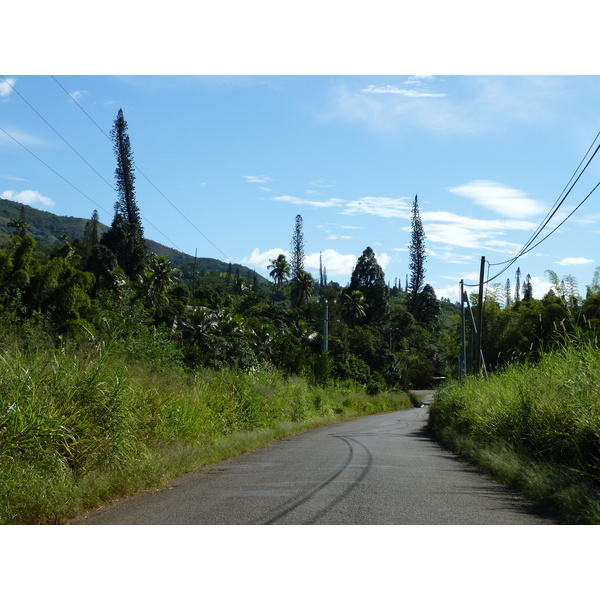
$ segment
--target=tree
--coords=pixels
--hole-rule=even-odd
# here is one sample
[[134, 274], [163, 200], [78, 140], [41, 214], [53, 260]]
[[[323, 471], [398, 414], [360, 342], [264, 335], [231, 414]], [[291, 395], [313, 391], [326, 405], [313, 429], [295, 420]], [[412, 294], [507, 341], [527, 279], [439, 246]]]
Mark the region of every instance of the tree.
[[116, 187], [118, 199], [115, 205], [115, 213], [110, 231], [103, 236], [102, 243], [108, 246], [115, 254], [119, 264], [132, 281], [142, 274], [147, 255], [140, 213], [135, 197], [135, 179], [133, 155], [127, 128], [127, 123], [120, 108], [111, 133], [111, 139], [114, 145], [114, 153], [117, 160], [117, 166], [115, 171]]
[[94, 246], [99, 243], [99, 215], [97, 210], [94, 210], [91, 215], [91, 219], [86, 222], [84, 230], [83, 239], [84, 244], [90, 248]]
[[146, 307], [152, 310], [155, 317], [161, 317], [163, 313], [164, 308], [169, 305], [169, 299], [167, 295], [169, 290], [179, 278], [179, 273], [173, 269], [169, 260], [164, 256], [157, 256], [154, 252], [149, 259], [143, 273], [139, 278], [141, 283], [144, 295]]
[[314, 287], [314, 280], [311, 274], [306, 271], [301, 269], [290, 283], [291, 295], [292, 300], [296, 306], [300, 306], [312, 298]]
[[512, 302], [511, 293], [511, 288], [510, 279], [507, 278], [505, 286], [505, 306], [508, 307], [510, 306]]
[[268, 269], [272, 269], [269, 275], [274, 279], [276, 289], [280, 289], [283, 284], [290, 276], [290, 266], [284, 254], [280, 254], [276, 259], [271, 259], [270, 263], [267, 267]]
[[360, 290], [364, 294], [366, 303], [368, 306], [366, 313], [367, 322], [379, 322], [387, 316], [389, 312], [389, 289], [385, 282], [385, 276], [383, 270], [377, 262], [374, 252], [370, 247], [367, 247], [359, 258], [353, 271], [347, 293], [351, 293], [356, 290]]
[[520, 284], [520, 280], [521, 272], [519, 267], [516, 272], [516, 276], [515, 291], [514, 295], [515, 301], [519, 301], [520, 299], [520, 293], [521, 289]]
[[356, 326], [356, 321], [366, 316], [366, 309], [368, 308], [365, 301], [365, 297], [362, 291], [358, 290], [354, 290], [348, 294], [344, 293], [342, 297], [342, 304], [344, 312], [350, 319], [353, 327]]
[[430, 330], [435, 331], [439, 329], [439, 317], [441, 313], [441, 306], [431, 285], [426, 284], [419, 294], [418, 311], [414, 316], [418, 323]]
[[325, 287], [324, 276], [322, 257], [322, 253], [320, 251], [319, 256], [319, 287], [321, 293]]
[[291, 243], [290, 266], [292, 278], [295, 279], [304, 268], [305, 257], [304, 250], [303, 221], [301, 215], [298, 214], [295, 219], [295, 225]]
[[425, 243], [425, 236], [419, 212], [417, 195], [415, 195], [412, 208], [411, 225], [411, 241], [409, 247], [409, 257], [410, 279], [407, 289], [408, 295], [408, 304], [410, 312], [415, 316], [418, 311], [419, 294], [422, 290], [424, 282], [426, 254]]
[[25, 237], [28, 226], [25, 216], [25, 205], [22, 205], [20, 211], [20, 216], [7, 223], [7, 227], [15, 230], [15, 234], [20, 237]]
[[532, 299], [533, 295], [533, 289], [531, 281], [531, 276], [528, 274], [526, 278], [525, 282], [523, 286], [523, 299], [524, 301], [528, 301]]

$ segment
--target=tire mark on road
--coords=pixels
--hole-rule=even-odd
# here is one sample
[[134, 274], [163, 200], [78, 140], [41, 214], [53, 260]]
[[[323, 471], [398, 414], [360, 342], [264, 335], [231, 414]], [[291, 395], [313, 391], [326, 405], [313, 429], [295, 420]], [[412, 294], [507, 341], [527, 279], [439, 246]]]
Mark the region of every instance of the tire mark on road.
[[330, 485], [343, 473], [351, 466], [355, 453], [352, 442], [363, 448], [367, 456], [367, 464], [361, 467], [361, 472], [348, 486], [343, 492], [339, 494], [326, 506], [318, 511], [313, 518], [303, 522], [306, 524], [312, 524], [320, 518], [330, 510], [352, 491], [364, 478], [372, 466], [373, 460], [372, 454], [365, 445], [346, 434], [342, 435], [332, 433], [332, 437], [339, 439], [345, 443], [348, 447], [348, 453], [347, 458], [344, 462], [333, 474], [320, 484], [301, 496], [300, 498], [293, 500], [291, 504], [280, 511], [269, 519], [261, 522], [261, 524], [274, 524], [298, 508], [304, 505], [311, 500], [318, 494]]

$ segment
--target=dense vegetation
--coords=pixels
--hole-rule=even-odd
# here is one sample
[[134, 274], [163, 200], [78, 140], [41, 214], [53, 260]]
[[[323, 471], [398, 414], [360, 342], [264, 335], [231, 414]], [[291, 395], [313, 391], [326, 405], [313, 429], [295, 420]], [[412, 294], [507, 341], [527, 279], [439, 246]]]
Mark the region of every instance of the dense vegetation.
[[434, 436], [451, 449], [502, 481], [506, 482], [546, 507], [552, 508], [567, 523], [600, 524], [600, 349], [598, 343], [598, 327], [600, 315], [600, 267], [591, 285], [587, 287], [585, 299], [580, 297], [574, 277], [559, 278], [553, 271], [547, 271], [552, 287], [542, 300], [533, 299], [529, 287], [521, 300], [517, 287], [513, 297], [509, 294], [510, 285], [492, 290], [485, 301], [483, 346], [489, 377], [475, 373], [459, 381], [455, 381], [437, 394], [429, 414], [429, 427]]
[[[429, 389], [445, 378], [456, 379], [462, 329], [461, 306], [439, 298], [425, 280], [425, 238], [415, 196], [409, 249], [410, 279], [405, 288], [388, 282], [370, 246], [361, 253], [346, 287], [328, 281], [325, 264], [316, 279], [304, 269], [303, 217], [296, 215], [288, 259], [283, 253], [269, 261], [269, 281], [245, 267], [184, 255], [145, 239], [135, 198], [133, 156], [121, 110], [113, 128], [118, 198], [111, 226], [100, 224], [96, 210], [88, 220], [61, 218], [0, 199], [0, 471], [0, 523], [58, 522], [117, 495], [160, 485], [166, 478], [300, 429], [337, 419], [410, 406], [409, 389]], [[596, 486], [600, 475], [599, 355], [595, 333], [600, 322], [600, 269], [582, 300], [572, 277], [559, 278], [549, 270], [552, 289], [541, 301], [534, 298], [529, 277], [511, 293], [510, 283], [490, 288], [483, 304], [483, 352], [489, 380], [476, 373], [443, 389], [430, 409], [430, 428], [440, 440], [538, 498], [552, 502], [572, 522], [600, 522]], [[473, 366], [474, 333], [467, 318], [464, 334]]]

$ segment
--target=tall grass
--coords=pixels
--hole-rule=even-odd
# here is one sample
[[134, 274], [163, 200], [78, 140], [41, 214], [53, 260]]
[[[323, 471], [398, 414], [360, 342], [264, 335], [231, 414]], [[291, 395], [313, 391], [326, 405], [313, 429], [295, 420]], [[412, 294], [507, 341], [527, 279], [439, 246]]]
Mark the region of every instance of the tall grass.
[[42, 344], [35, 348], [14, 347], [0, 353], [0, 523], [58, 523], [117, 497], [140, 490], [159, 488], [174, 476], [312, 426], [369, 413], [411, 407], [410, 399], [401, 393], [369, 396], [360, 389], [310, 386], [303, 378], [286, 378], [276, 372], [203, 371], [191, 374], [173, 364], [157, 371], [155, 363], [136, 362], [117, 345], [70, 348]]
[[581, 336], [568, 338], [560, 349], [542, 354], [537, 364], [514, 364], [486, 380], [474, 377], [453, 384], [438, 394], [430, 407], [429, 426], [434, 435], [449, 447], [475, 462], [505, 482], [517, 487], [530, 497], [559, 511], [568, 523], [600, 523], [600, 352], [595, 341]]

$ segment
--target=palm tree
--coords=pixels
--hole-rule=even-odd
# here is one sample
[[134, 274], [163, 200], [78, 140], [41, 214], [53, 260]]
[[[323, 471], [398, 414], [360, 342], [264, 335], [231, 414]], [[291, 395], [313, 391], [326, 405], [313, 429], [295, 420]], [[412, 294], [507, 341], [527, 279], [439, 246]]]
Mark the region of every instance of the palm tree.
[[152, 254], [144, 271], [140, 278], [145, 294], [147, 307], [153, 309], [156, 316], [161, 316], [164, 307], [169, 304], [167, 294], [172, 285], [176, 282], [179, 277], [178, 271], [173, 269], [169, 260], [164, 256], [159, 256]]
[[366, 308], [368, 308], [363, 292], [359, 290], [354, 290], [349, 294], [345, 293], [343, 294], [342, 303], [345, 313], [351, 317], [353, 325], [356, 325], [356, 320], [366, 317]]
[[10, 228], [15, 229], [15, 233], [20, 237], [24, 237], [28, 226], [26, 221], [22, 217], [18, 217], [13, 220], [7, 223], [7, 227]]
[[299, 306], [303, 304], [311, 298], [313, 294], [314, 280], [311, 274], [304, 270], [300, 269], [290, 284], [292, 298], [295, 304]]
[[284, 254], [280, 254], [276, 259], [271, 259], [267, 268], [272, 270], [269, 275], [274, 279], [276, 289], [280, 289], [283, 284], [290, 276], [290, 266]]

